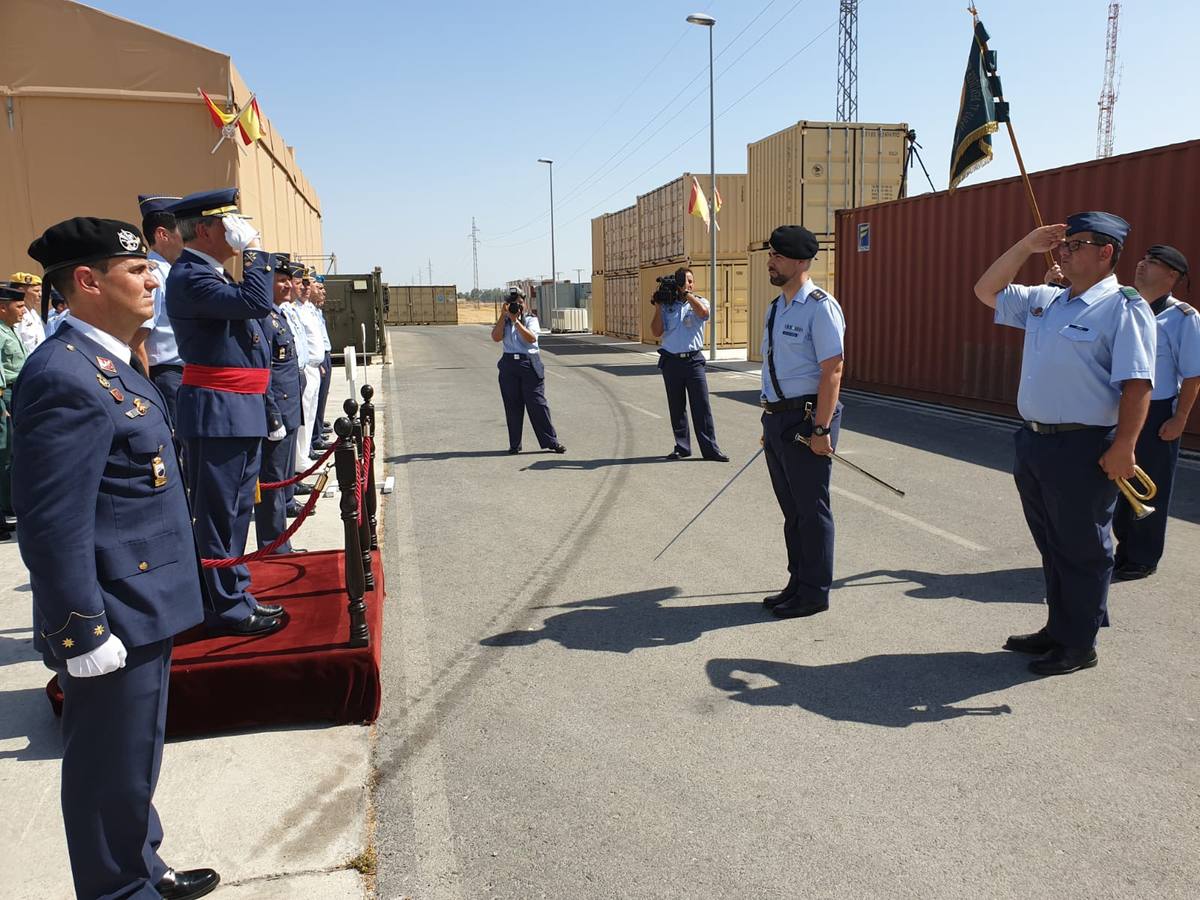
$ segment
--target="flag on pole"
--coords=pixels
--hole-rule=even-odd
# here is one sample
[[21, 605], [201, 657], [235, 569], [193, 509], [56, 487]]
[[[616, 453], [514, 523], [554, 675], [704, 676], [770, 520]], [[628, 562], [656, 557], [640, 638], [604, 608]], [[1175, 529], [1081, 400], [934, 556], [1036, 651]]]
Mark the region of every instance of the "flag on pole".
[[[693, 175], [691, 192], [688, 204], [688, 213], [701, 219], [705, 223], [706, 233], [710, 227], [710, 220], [708, 200], [696, 176]], [[715, 191], [714, 213], [719, 213], [721, 206], [721, 199], [719, 191]], [[716, 228], [719, 232], [719, 223]]]
[[1001, 82], [996, 70], [996, 53], [988, 48], [989, 35], [978, 17], [974, 15], [974, 31], [961, 96], [960, 107], [952, 149], [949, 185], [950, 193], [970, 174], [989, 163], [993, 156], [991, 135], [998, 131], [999, 123], [1008, 121], [1008, 104], [1004, 102]]
[[239, 130], [243, 141], [246, 145], [250, 145], [261, 138], [263, 134], [261, 115], [256, 99], [252, 96], [249, 102], [243, 108], [237, 118]]
[[237, 113], [229, 113], [222, 111], [203, 89], [199, 88], [198, 89], [207, 107], [215, 127], [222, 128], [231, 124], [237, 119]]
[[207, 108], [214, 126], [221, 130], [221, 136], [211, 152], [215, 152], [225, 140], [233, 141], [240, 134], [243, 144], [250, 145], [262, 138], [264, 132], [261, 114], [256, 98], [252, 95], [247, 103], [239, 110], [235, 109], [230, 112], [223, 111], [202, 88], [197, 88]]

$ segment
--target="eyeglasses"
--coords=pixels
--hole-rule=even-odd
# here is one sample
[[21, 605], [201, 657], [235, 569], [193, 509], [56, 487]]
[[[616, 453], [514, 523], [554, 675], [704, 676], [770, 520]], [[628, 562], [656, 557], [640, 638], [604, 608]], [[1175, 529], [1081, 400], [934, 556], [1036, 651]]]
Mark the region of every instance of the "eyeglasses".
[[1088, 240], [1080, 240], [1065, 241], [1059, 245], [1057, 249], [1061, 251], [1065, 250], [1070, 253], [1076, 253], [1084, 245], [1089, 245], [1101, 247], [1109, 245], [1104, 243]]

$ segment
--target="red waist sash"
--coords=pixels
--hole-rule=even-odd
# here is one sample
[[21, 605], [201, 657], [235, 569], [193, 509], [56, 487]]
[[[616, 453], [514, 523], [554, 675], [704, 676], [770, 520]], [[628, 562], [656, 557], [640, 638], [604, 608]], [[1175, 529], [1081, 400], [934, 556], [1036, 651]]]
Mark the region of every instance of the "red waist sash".
[[182, 384], [228, 392], [247, 394], [266, 394], [270, 380], [270, 369], [231, 367], [214, 367], [192, 364], [185, 364], [183, 369]]

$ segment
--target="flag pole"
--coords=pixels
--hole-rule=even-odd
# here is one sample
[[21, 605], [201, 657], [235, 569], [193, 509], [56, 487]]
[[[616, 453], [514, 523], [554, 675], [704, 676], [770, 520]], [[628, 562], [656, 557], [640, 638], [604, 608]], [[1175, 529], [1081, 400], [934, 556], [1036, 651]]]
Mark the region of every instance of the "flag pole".
[[[1032, 213], [1037, 227], [1044, 227], [1044, 222], [1032, 188], [1031, 182], [1025, 167], [1010, 119], [1006, 119], [1007, 129]], [[1056, 262], [1051, 251], [1046, 251], [1045, 256], [1048, 268], [1053, 268]]]

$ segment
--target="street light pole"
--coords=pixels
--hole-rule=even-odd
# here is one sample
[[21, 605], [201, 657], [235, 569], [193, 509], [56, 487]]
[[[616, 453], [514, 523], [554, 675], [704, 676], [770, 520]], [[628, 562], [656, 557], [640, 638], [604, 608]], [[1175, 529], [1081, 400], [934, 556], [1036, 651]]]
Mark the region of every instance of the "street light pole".
[[553, 312], [557, 306], [557, 285], [555, 249], [554, 203], [553, 194], [553, 159], [538, 158], [538, 162], [548, 164], [549, 176], [550, 214], [551, 264], [553, 298], [549, 312], [543, 308], [542, 313], [549, 316], [549, 320], [553, 322]]
[[717, 329], [718, 307], [717, 268], [716, 177], [715, 158], [715, 111], [713, 58], [713, 30], [716, 21], [714, 17], [706, 14], [694, 14], [687, 17], [689, 23], [703, 26], [708, 29], [710, 57], [710, 175], [709, 210], [710, 254], [710, 359], [715, 361], [717, 357]]

